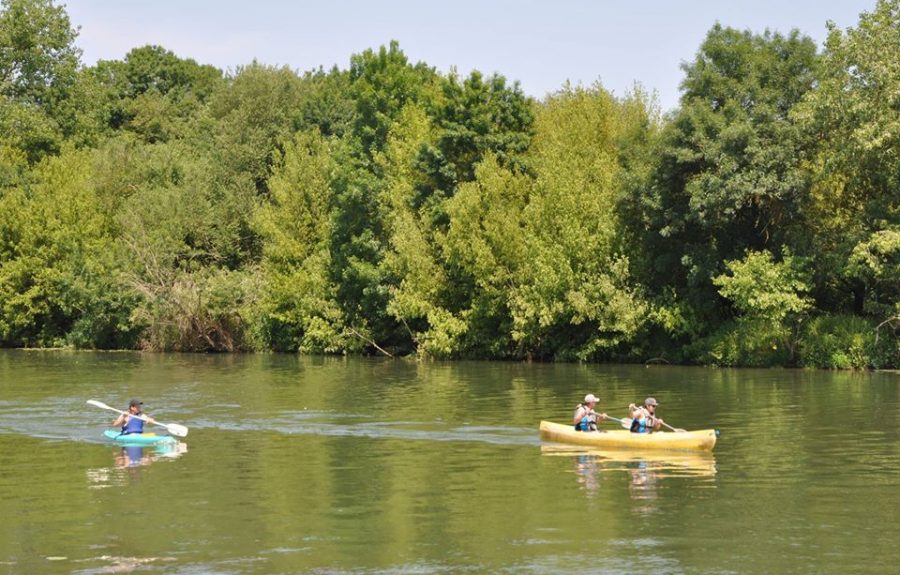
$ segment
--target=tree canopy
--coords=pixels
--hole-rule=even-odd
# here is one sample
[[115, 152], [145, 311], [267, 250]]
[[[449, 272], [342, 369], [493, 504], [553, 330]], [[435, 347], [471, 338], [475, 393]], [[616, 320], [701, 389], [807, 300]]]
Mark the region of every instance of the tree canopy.
[[349, 56], [346, 66], [300, 72], [255, 61], [224, 72], [156, 45], [137, 46], [119, 59], [83, 65], [76, 27], [55, 0], [0, 0], [0, 345], [197, 351], [264, 351], [572, 361], [645, 361], [651, 357], [675, 363], [836, 367], [900, 367], [900, 58], [900, 0], [882, 0], [847, 31], [832, 26], [822, 51], [801, 31], [778, 32], [712, 27], [683, 71], [680, 107], [663, 117], [643, 86], [617, 97], [601, 85], [569, 86], [536, 101], [500, 73], [442, 73], [423, 62], [411, 62], [396, 41]]

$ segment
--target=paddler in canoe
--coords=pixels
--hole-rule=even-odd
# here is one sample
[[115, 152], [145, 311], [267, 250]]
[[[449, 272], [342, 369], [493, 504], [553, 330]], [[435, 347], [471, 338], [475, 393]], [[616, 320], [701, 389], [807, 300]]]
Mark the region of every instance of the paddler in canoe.
[[148, 423], [158, 423], [151, 417], [142, 413], [142, 408], [143, 402], [138, 399], [133, 399], [129, 402], [128, 413], [123, 413], [116, 418], [112, 425], [115, 427], [121, 427], [121, 435], [138, 434], [143, 433], [144, 420], [134, 416], [143, 416]]
[[652, 397], [647, 397], [642, 406], [637, 406], [632, 402], [629, 406], [629, 416], [632, 420], [630, 430], [634, 433], [648, 433], [659, 430], [665, 423], [661, 418], [656, 417], [656, 410], [658, 403], [656, 399]]
[[597, 422], [605, 420], [608, 417], [606, 413], [598, 413], [593, 410], [599, 400], [597, 397], [590, 393], [585, 396], [584, 401], [577, 406], [573, 418], [573, 424], [576, 431], [598, 431]]

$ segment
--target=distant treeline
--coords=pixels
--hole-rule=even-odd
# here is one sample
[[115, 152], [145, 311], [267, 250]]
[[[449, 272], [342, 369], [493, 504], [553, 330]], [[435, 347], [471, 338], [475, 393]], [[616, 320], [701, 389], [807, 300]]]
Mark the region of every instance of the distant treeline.
[[537, 102], [500, 75], [440, 73], [425, 63], [411, 63], [396, 43], [351, 56], [348, 69], [297, 71], [255, 62], [227, 73], [155, 46], [136, 47], [121, 60], [83, 65], [76, 32], [63, 7], [52, 0], [2, 0], [0, 16], [0, 346], [207, 351], [269, 350], [328, 354], [365, 353], [443, 358], [692, 363], [727, 366], [900, 368], [900, 0], [882, 0], [847, 31], [832, 27], [823, 50], [800, 32], [761, 34], [714, 25], [684, 70], [680, 106], [664, 116], [644, 88], [616, 97], [601, 86], [567, 86]]

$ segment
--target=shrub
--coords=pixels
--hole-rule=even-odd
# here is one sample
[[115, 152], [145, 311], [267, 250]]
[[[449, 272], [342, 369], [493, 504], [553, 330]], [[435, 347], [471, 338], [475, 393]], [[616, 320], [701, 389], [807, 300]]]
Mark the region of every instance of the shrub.
[[826, 315], [814, 319], [806, 325], [800, 338], [799, 363], [804, 367], [836, 369], [898, 368], [898, 345], [900, 341], [895, 333], [884, 329], [876, 342], [875, 327], [872, 322], [862, 317], [846, 315]]
[[724, 324], [714, 333], [696, 341], [685, 350], [687, 358], [698, 363], [726, 367], [766, 367], [791, 365], [793, 361], [793, 352], [783, 342], [792, 340], [786, 328], [765, 320], [742, 320]]

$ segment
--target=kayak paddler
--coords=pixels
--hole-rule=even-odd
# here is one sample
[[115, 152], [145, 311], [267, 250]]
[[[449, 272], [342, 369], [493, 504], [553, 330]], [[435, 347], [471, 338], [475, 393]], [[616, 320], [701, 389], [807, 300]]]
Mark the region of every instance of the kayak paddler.
[[629, 405], [629, 416], [632, 420], [631, 431], [635, 433], [648, 433], [654, 431], [658, 431], [665, 422], [656, 416], [656, 410], [658, 403], [656, 399], [652, 397], [647, 397], [642, 406], [637, 406], [633, 403]]
[[577, 406], [573, 418], [573, 423], [576, 431], [597, 431], [597, 422], [607, 419], [607, 413], [597, 413], [594, 409], [599, 400], [597, 397], [590, 393], [585, 396], [584, 401]]
[[143, 433], [144, 420], [137, 417], [132, 417], [132, 415], [142, 415], [147, 419], [149, 423], [156, 423], [154, 419], [142, 413], [142, 408], [143, 402], [138, 399], [132, 399], [129, 403], [128, 410], [128, 414], [122, 414], [113, 421], [113, 427], [121, 427], [123, 435], [139, 433]]

